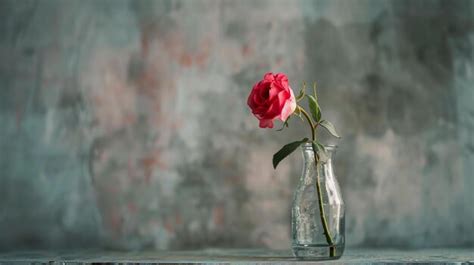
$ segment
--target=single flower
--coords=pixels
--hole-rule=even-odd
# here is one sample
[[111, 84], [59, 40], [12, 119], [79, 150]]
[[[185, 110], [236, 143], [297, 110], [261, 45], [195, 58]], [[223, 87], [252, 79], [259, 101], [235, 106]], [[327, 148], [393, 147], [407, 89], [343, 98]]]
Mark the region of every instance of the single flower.
[[[320, 125], [335, 137], [340, 138], [333, 125], [329, 121], [322, 119], [322, 113], [317, 101], [316, 84], [314, 82], [313, 91], [313, 95], [306, 94], [306, 87], [305, 82], [297, 98], [295, 98], [293, 91], [289, 85], [287, 76], [282, 73], [274, 74], [270, 72], [264, 75], [263, 79], [254, 85], [247, 101], [248, 106], [251, 108], [253, 114], [259, 119], [261, 128], [273, 128], [273, 120], [279, 118], [284, 122], [284, 126], [288, 126], [287, 121], [288, 117], [294, 113], [302, 118], [306, 119], [311, 131], [311, 139], [305, 138], [290, 143], [282, 147], [278, 152], [274, 154], [272, 162], [275, 169], [282, 160], [296, 150], [301, 145], [310, 142], [312, 146], [316, 168], [320, 162], [320, 155], [325, 155], [325, 147], [316, 139], [316, 130]], [[326, 240], [329, 246], [329, 256], [333, 258], [336, 254], [336, 249], [332, 238], [324, 211], [321, 193], [321, 184], [319, 178], [319, 170], [317, 170], [316, 190], [318, 191], [318, 202], [321, 220], [323, 227]], [[301, 100], [306, 96], [310, 113], [296, 103]]]
[[254, 85], [248, 98], [247, 103], [251, 110], [253, 115], [259, 120], [259, 127], [264, 128], [273, 128], [273, 120], [278, 119], [284, 122], [295, 110], [297, 106], [296, 100], [293, 92], [288, 82], [288, 78], [285, 74], [281, 73], [274, 74], [270, 72], [264, 75], [263, 79]]

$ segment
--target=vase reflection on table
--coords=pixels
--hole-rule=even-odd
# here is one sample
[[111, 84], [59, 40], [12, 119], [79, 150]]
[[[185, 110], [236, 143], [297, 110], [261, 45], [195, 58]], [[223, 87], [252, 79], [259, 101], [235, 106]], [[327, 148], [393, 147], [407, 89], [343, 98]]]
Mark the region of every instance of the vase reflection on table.
[[[316, 167], [314, 152], [311, 144], [305, 144], [301, 146], [303, 154], [304, 161], [302, 174], [294, 194], [291, 223], [292, 227], [292, 247], [294, 255], [299, 258], [306, 259], [335, 259], [340, 258], [343, 253], [345, 244], [345, 218], [344, 205], [340, 188], [335, 176], [332, 164], [332, 156], [337, 146], [326, 146], [326, 157], [318, 162]], [[320, 206], [320, 199], [322, 203]]]

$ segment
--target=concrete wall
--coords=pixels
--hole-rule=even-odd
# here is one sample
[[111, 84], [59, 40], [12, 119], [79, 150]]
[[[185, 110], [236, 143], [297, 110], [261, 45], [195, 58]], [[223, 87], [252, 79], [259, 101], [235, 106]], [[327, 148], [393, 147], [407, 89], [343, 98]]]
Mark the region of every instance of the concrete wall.
[[287, 72], [296, 91], [303, 81], [318, 81], [323, 114], [334, 123], [343, 137], [336, 158], [336, 169], [347, 205], [347, 241], [349, 245], [403, 247], [474, 246], [474, 69], [474, 3], [470, 1], [226, 1], [209, 0], [189, 1], [28, 1], [1, 0], [0, 9], [0, 249], [108, 247], [130, 249], [193, 249], [207, 247], [257, 247], [286, 248], [289, 244], [290, 203], [302, 162], [298, 154], [283, 162], [277, 171], [272, 170], [271, 156], [283, 144], [307, 134], [306, 128], [295, 119], [290, 124], [290, 129], [280, 132], [259, 129], [257, 120], [249, 114], [245, 101], [252, 85], [267, 71]]

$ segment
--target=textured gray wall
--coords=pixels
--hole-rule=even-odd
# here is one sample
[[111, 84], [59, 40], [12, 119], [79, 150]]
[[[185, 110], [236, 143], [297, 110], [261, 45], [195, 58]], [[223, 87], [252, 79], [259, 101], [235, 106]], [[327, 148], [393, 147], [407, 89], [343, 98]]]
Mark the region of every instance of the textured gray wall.
[[407, 247], [452, 246], [474, 246], [474, 1], [468, 1], [137, 1], [10, 1], [0, 0], [0, 249], [96, 247], [178, 249], [209, 247], [259, 247], [286, 248], [289, 244], [289, 214], [292, 193], [301, 168], [301, 156], [293, 155], [274, 172], [270, 157], [281, 145], [308, 132], [294, 119], [289, 130], [278, 132], [259, 129], [245, 102], [251, 86], [268, 70], [287, 72], [295, 89], [304, 81], [318, 81], [324, 115], [334, 122], [343, 138], [336, 159], [336, 169], [347, 205], [347, 239], [349, 245]]

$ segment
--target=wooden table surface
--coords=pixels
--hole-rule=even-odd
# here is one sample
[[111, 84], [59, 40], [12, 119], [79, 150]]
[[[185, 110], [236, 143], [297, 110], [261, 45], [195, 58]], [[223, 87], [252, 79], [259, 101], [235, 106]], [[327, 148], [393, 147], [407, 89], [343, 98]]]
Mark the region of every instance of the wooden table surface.
[[[247, 264], [280, 263], [288, 264], [297, 263], [317, 263], [313, 261], [301, 261], [293, 257], [290, 251], [283, 250], [243, 249], [207, 249], [198, 251], [158, 251], [136, 252], [117, 252], [94, 250], [66, 251], [32, 251], [0, 252], [0, 264], [73, 264], [114, 263], [153, 264], [176, 263], [194, 263], [198, 264], [215, 263], [232, 263]], [[434, 249], [412, 250], [378, 249], [354, 249], [348, 248], [341, 259], [332, 261], [323, 261], [319, 263], [346, 264], [377, 264], [386, 263], [409, 264], [474, 264], [474, 249]]]

